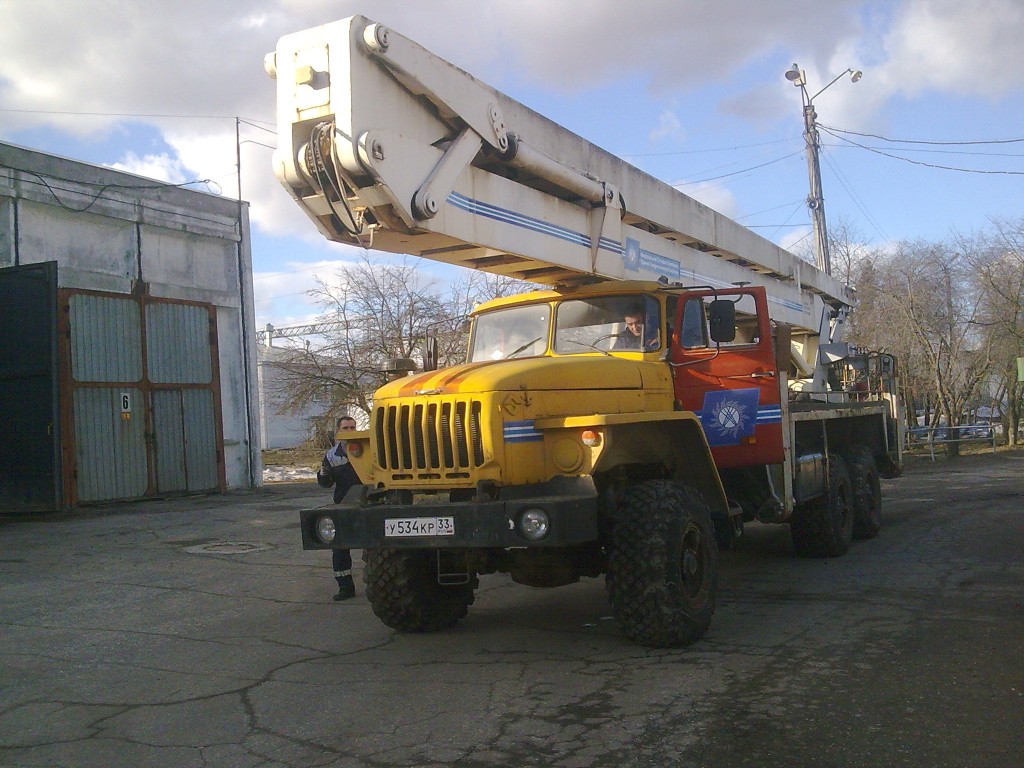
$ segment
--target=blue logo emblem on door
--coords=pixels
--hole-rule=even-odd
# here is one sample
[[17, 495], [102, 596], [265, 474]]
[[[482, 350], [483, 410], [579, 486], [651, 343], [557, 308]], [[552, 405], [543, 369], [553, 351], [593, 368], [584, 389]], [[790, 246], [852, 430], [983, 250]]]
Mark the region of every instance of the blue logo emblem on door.
[[709, 446], [713, 447], [739, 445], [742, 438], [753, 437], [758, 415], [759, 390], [755, 388], [739, 390], [724, 390], [706, 392], [700, 417]]

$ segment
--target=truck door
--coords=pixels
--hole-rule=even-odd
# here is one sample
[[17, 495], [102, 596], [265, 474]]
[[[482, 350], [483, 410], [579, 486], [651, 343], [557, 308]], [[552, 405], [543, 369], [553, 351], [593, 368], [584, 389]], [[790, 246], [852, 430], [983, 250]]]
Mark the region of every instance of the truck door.
[[[779, 381], [772, 345], [771, 328], [765, 291], [760, 286], [716, 291], [700, 290], [681, 294], [675, 306], [670, 357], [676, 398], [683, 408], [694, 412], [700, 419], [717, 465], [719, 469], [783, 463], [782, 418]], [[715, 300], [732, 302], [735, 308], [736, 332], [731, 340], [714, 341], [716, 334], [708, 323], [709, 307]]]

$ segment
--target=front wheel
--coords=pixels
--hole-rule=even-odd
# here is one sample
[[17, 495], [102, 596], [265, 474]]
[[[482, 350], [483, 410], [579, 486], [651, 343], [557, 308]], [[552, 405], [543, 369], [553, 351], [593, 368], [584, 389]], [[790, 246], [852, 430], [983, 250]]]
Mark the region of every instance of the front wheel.
[[714, 614], [717, 589], [717, 549], [714, 529], [706, 501], [695, 489], [668, 480], [651, 480], [632, 486], [623, 495], [615, 512], [610, 536], [606, 585], [613, 612], [625, 635], [636, 642], [653, 647], [679, 647], [689, 645], [704, 636]]
[[474, 602], [474, 591], [478, 583], [477, 577], [470, 572], [468, 582], [461, 584], [440, 584], [438, 578], [438, 554], [433, 550], [374, 549], [364, 551], [364, 580], [367, 586], [366, 593], [374, 613], [387, 626], [404, 633], [432, 632], [452, 626], [467, 615], [468, 607]]

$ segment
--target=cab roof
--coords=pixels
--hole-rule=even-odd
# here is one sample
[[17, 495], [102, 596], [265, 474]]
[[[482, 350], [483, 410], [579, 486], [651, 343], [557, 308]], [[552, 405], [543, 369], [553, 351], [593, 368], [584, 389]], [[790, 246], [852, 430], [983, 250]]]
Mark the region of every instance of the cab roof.
[[678, 286], [669, 286], [653, 281], [603, 281], [569, 288], [538, 290], [489, 300], [476, 306], [471, 314], [473, 315], [503, 307], [549, 302], [555, 300], [613, 295], [651, 293], [657, 291], [664, 291]]

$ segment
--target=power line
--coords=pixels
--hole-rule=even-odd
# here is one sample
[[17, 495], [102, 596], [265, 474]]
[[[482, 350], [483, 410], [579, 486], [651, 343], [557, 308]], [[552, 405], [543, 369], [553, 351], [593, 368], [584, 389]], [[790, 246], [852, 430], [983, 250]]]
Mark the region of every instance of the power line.
[[671, 156], [693, 154], [702, 154], [715, 152], [734, 151], [740, 149], [753, 148], [783, 143], [788, 143], [792, 139], [782, 139], [773, 141], [716, 148], [697, 149], [652, 153], [616, 153], [620, 158], [643, 157], [654, 157]]
[[[238, 117], [239, 122], [243, 123], [252, 127], [265, 131], [274, 135], [277, 135], [277, 131], [271, 128], [267, 128], [261, 125], [258, 125], [250, 120], [244, 118]], [[273, 123], [269, 123], [270, 125], [274, 125]], [[258, 122], [264, 122], [263, 120]]]
[[[736, 218], [736, 222], [741, 222], [746, 219], [765, 213], [772, 211], [790, 207], [795, 204], [799, 204], [804, 202], [802, 199], [797, 201], [792, 201], [765, 209], [740, 216]], [[771, 226], [769, 225], [761, 225], [764, 226]]]
[[675, 187], [698, 184], [725, 178], [737, 175], [762, 168], [802, 154], [802, 150], [750, 167], [733, 172], [728, 173], [702, 179], [691, 181], [682, 181], [672, 185]]
[[278, 294], [270, 296], [262, 296], [256, 297], [256, 302], [262, 302], [271, 301], [283, 298], [302, 295], [309, 295], [310, 291], [315, 290], [311, 288], [305, 291], [301, 291], [282, 294]]
[[[790, 226], [789, 222], [800, 208], [802, 207], [805, 201], [798, 201], [793, 208], [782, 224], [776, 226], [774, 230], [770, 233], [769, 237], [774, 237], [779, 229]], [[797, 241], [798, 243], [808, 235], [803, 236], [805, 237]]]
[[[93, 182], [64, 178], [49, 174], [43, 175], [35, 171], [8, 165], [0, 165], [0, 167], [37, 178], [38, 182], [23, 178], [24, 183], [44, 186], [60, 207], [71, 212], [79, 213], [87, 211], [95, 205], [100, 199], [104, 199], [104, 193], [109, 189], [135, 190], [162, 189], [170, 187], [185, 188], [194, 184], [217, 184], [211, 178], [180, 183], [160, 182], [145, 184], [106, 183], [101, 185]], [[85, 193], [69, 188], [63, 188], [56, 184], [52, 185], [47, 180], [98, 188], [84, 207], [75, 207], [64, 202], [56, 192], [85, 195]], [[182, 213], [180, 215], [199, 221], [218, 223], [216, 219]], [[170, 211], [143, 201], [142, 207], [152, 211], [165, 212]]]
[[854, 190], [849, 182], [845, 177], [839, 167], [827, 153], [825, 156], [827, 162], [834, 172], [839, 182], [853, 201], [855, 205], [883, 240], [889, 239], [883, 228], [874, 217], [867, 209], [859, 195]]
[[874, 138], [893, 143], [900, 143], [956, 146], [971, 145], [994, 144], [1020, 143], [1024, 142], [1024, 138], [985, 140], [971, 140], [949, 141], [902, 139], [896, 139], [874, 134], [857, 132], [828, 126], [818, 123], [818, 127], [832, 134], [839, 133], [870, 138]]
[[791, 251], [794, 247], [813, 234], [813, 229], [803, 236], [796, 241], [792, 243], [788, 246], [787, 250]]
[[987, 175], [1024, 175], [1024, 171], [994, 170], [973, 169], [935, 164], [909, 158], [887, 152], [861, 144], [850, 139], [833, 132], [824, 126], [817, 126], [834, 137], [851, 145], [873, 153], [912, 164], [943, 170], [947, 170], [965, 173], [971, 173]]
[[[959, 155], [996, 158], [998, 157], [1024, 158], [1024, 153], [992, 152], [984, 152], [964, 150], [942, 149], [906, 148], [900, 147], [897, 151], [904, 152]], [[847, 147], [847, 145], [835, 143], [827, 144], [821, 143], [822, 147], [828, 146], [833, 147]], [[870, 147], [873, 149], [879, 149], [876, 147]]]
[[[313, 265], [303, 267], [295, 270], [274, 272], [268, 274], [253, 278], [254, 280], [271, 279], [271, 278], [284, 277], [302, 272], [320, 269], [336, 269], [337, 267], [326, 266], [322, 263], [318, 263]], [[340, 260], [344, 264], [344, 260]]]
[[160, 118], [195, 119], [228, 119], [232, 120], [239, 119], [254, 127], [269, 130], [253, 123], [262, 123], [266, 125], [275, 125], [272, 122], [250, 118], [243, 119], [233, 115], [185, 114], [159, 113], [130, 113], [56, 110], [41, 110], [6, 108], [0, 108], [0, 112], [26, 114], [37, 114], [67, 116], [84, 116]]

